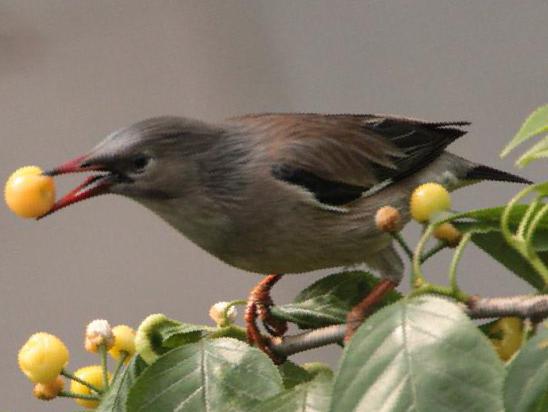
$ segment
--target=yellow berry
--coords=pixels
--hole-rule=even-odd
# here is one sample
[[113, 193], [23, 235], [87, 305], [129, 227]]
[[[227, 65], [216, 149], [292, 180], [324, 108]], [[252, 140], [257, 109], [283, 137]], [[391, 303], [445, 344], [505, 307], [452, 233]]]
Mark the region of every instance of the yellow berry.
[[447, 210], [451, 207], [451, 201], [449, 193], [444, 187], [436, 183], [428, 183], [421, 185], [414, 190], [411, 197], [410, 208], [412, 218], [417, 221], [423, 223], [428, 221], [436, 213]]
[[489, 330], [489, 334], [492, 335], [491, 341], [495, 348], [500, 358], [505, 361], [509, 360], [517, 350], [521, 347], [523, 340], [523, 320], [517, 317], [503, 317], [493, 324]]
[[126, 325], [119, 325], [112, 328], [112, 332], [114, 336], [114, 344], [109, 351], [109, 353], [114, 359], [118, 360], [121, 358], [122, 352], [126, 352], [128, 355], [126, 361], [135, 353], [135, 337], [136, 333], [134, 329]]
[[57, 397], [59, 393], [63, 390], [64, 386], [64, 382], [61, 376], [59, 376], [51, 382], [45, 384], [39, 383], [36, 384], [33, 389], [33, 394], [37, 399], [48, 401], [53, 399]]
[[12, 212], [21, 217], [28, 218], [33, 218], [38, 217], [46, 213], [51, 209], [55, 202], [55, 185], [52, 177], [42, 175], [42, 171], [39, 167], [33, 166], [26, 166], [15, 171], [9, 178], [6, 183], [4, 193], [6, 203]]
[[19, 367], [26, 376], [34, 383], [48, 383], [56, 379], [68, 362], [69, 356], [68, 350], [62, 341], [55, 336], [44, 332], [33, 334], [19, 351], [18, 358]]
[[462, 239], [462, 233], [452, 224], [448, 222], [445, 222], [435, 228], [433, 233], [434, 237], [446, 243], [450, 247], [456, 247]]
[[[92, 385], [99, 389], [103, 389], [105, 385], [103, 379], [103, 371], [101, 365], [91, 365], [79, 369], [73, 374], [78, 378]], [[91, 395], [96, 394], [89, 387], [73, 380], [71, 382], [71, 392], [82, 395]], [[76, 403], [86, 408], [92, 409], [97, 407], [100, 402], [93, 400], [75, 399]], [[108, 373], [109, 382], [112, 377], [110, 373]]]
[[398, 210], [393, 207], [389, 206], [385, 206], [377, 210], [375, 217], [376, 226], [380, 231], [392, 233], [399, 232], [403, 228], [403, 224], [402, 220], [401, 215]]

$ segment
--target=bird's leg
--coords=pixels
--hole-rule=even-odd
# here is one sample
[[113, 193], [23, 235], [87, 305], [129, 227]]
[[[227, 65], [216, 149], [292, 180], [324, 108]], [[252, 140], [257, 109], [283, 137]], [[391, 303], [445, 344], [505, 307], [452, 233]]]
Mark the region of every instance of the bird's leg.
[[271, 274], [262, 279], [251, 291], [248, 300], [245, 312], [245, 319], [248, 342], [252, 345], [256, 345], [259, 349], [268, 354], [276, 363], [277, 359], [270, 349], [266, 340], [262, 335], [257, 325], [257, 318], [260, 318], [266, 330], [273, 336], [282, 336], [287, 330], [287, 322], [271, 317], [270, 308], [273, 304], [270, 292], [272, 288], [282, 277], [282, 275]]
[[373, 288], [368, 295], [350, 311], [347, 316], [346, 331], [344, 339], [345, 343], [349, 341], [352, 336], [367, 316], [369, 316], [373, 311], [378, 303], [392, 290], [399, 284], [392, 279], [381, 279]]

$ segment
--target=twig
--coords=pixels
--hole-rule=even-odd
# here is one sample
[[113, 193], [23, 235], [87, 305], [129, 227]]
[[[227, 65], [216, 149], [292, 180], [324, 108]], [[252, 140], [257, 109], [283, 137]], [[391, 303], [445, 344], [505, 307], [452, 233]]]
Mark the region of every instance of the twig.
[[548, 294], [534, 296], [526, 295], [498, 298], [483, 298], [475, 296], [470, 298], [467, 304], [466, 312], [472, 318], [488, 318], [508, 316], [515, 316], [524, 318], [541, 319], [548, 317]]
[[[474, 319], [513, 316], [538, 320], [548, 317], [548, 295], [525, 295], [509, 297], [483, 298], [475, 296], [470, 298], [464, 310], [469, 317]], [[280, 356], [289, 356], [297, 353], [327, 345], [342, 342], [346, 329], [346, 324], [340, 324], [320, 328], [294, 335], [281, 337], [274, 337], [270, 338], [270, 347], [273, 352]]]

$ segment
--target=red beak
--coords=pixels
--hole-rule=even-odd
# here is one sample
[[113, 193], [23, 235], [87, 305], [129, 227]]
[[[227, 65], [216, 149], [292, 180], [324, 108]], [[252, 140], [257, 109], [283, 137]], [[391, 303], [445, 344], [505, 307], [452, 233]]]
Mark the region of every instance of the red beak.
[[59, 199], [47, 213], [37, 218], [37, 220], [41, 219], [63, 208], [86, 199], [108, 193], [110, 188], [116, 179], [115, 175], [111, 173], [103, 166], [86, 161], [86, 157], [82, 156], [68, 162], [56, 168], [44, 172], [44, 175], [53, 176], [71, 173], [94, 172], [102, 172], [104, 173], [95, 174], [86, 178], [84, 182], [68, 193], [63, 198]]

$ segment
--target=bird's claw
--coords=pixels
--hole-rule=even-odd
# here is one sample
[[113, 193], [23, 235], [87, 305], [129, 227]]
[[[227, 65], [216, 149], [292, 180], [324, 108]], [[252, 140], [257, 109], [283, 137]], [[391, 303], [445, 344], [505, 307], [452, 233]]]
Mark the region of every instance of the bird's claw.
[[267, 332], [273, 336], [283, 336], [287, 330], [287, 322], [274, 318], [270, 312], [270, 307], [274, 304], [270, 296], [270, 291], [274, 284], [281, 279], [282, 275], [268, 275], [255, 286], [250, 293], [245, 313], [245, 318], [247, 337], [250, 345], [254, 345], [264, 352], [277, 364], [283, 363], [284, 359], [282, 359], [273, 352], [270, 347], [268, 338], [262, 335], [257, 324], [257, 317], [261, 320]]

